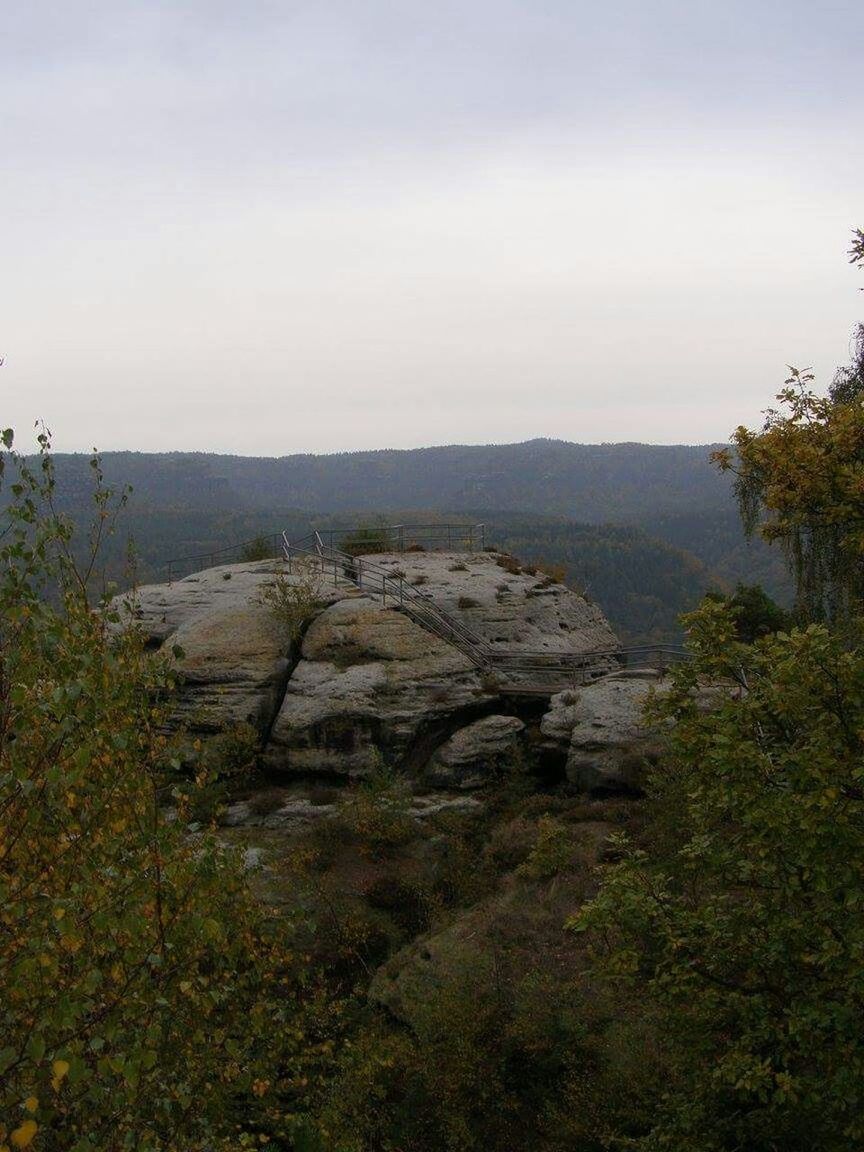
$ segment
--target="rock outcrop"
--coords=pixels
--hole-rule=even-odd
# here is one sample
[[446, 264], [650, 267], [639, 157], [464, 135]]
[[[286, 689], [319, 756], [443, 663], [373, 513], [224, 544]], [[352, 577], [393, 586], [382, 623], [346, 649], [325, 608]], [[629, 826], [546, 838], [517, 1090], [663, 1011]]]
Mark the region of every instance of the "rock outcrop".
[[[176, 709], [176, 722], [205, 735], [241, 722], [253, 725], [260, 735], [265, 766], [275, 778], [322, 774], [345, 779], [364, 775], [382, 760], [434, 788], [477, 789], [494, 780], [504, 762], [513, 759], [527, 738], [526, 721], [537, 727], [536, 701], [529, 716], [516, 699], [505, 695], [459, 650], [418, 625], [395, 603], [359, 590], [348, 581], [319, 580], [317, 605], [301, 642], [292, 647], [286, 626], [261, 599], [265, 586], [276, 580], [309, 580], [309, 573], [287, 573], [281, 561], [262, 561], [229, 565], [198, 573], [171, 584], [140, 588], [133, 603], [136, 620], [151, 647], [180, 646], [184, 681]], [[523, 571], [492, 553], [465, 554], [432, 552], [374, 556], [374, 560], [459, 619], [488, 646], [537, 652], [607, 652], [618, 644], [600, 609], [546, 575]], [[595, 684], [553, 697], [541, 725], [542, 739], [534, 744], [566, 756], [568, 778], [587, 791], [636, 787], [638, 747], [645, 738], [639, 715], [650, 681], [609, 675]]]
[[[290, 640], [261, 599], [262, 588], [280, 572], [283, 566], [270, 560], [218, 567], [191, 575], [175, 583], [144, 586], [132, 597], [121, 597], [121, 621], [129, 606], [149, 648], [178, 647], [184, 652], [179, 661], [184, 680], [175, 711], [175, 721], [197, 735], [214, 733], [241, 722], [253, 725], [265, 740], [284, 694], [292, 659]], [[322, 598], [331, 594], [322, 588]]]
[[492, 715], [476, 721], [459, 730], [439, 747], [430, 759], [425, 775], [428, 782], [434, 786], [467, 789], [480, 788], [492, 782], [503, 767], [512, 760], [520, 738], [526, 727], [524, 722], [515, 716]]
[[643, 710], [651, 691], [665, 686], [659, 674], [645, 670], [637, 675], [625, 672], [611, 675], [577, 690], [560, 693], [552, 698], [549, 710], [541, 721], [541, 733], [548, 741], [567, 750], [566, 771], [568, 779], [582, 790], [593, 793], [639, 791], [643, 782], [645, 769], [652, 756], [655, 734], [644, 725]]

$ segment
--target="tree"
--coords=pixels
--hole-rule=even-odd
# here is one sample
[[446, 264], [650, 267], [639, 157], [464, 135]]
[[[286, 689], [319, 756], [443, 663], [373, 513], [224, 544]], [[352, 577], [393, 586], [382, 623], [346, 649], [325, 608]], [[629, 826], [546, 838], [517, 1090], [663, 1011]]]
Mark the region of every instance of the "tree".
[[739, 583], [731, 596], [727, 597], [721, 593], [709, 592], [707, 597], [716, 602], [726, 604], [735, 618], [737, 638], [744, 643], [752, 643], [760, 637], [789, 628], [792, 622], [790, 614], [780, 607], [765, 591], [760, 584], [746, 585]]
[[75, 563], [71, 529], [55, 511], [55, 482], [48, 434], [42, 431], [36, 468], [14, 453], [12, 431], [2, 432], [6, 522], [0, 536], [0, 1147], [89, 1150], [234, 1149], [285, 1126], [272, 1099], [297, 1074], [301, 1041], [295, 1013], [295, 984], [281, 926], [251, 898], [240, 861], [208, 833], [189, 834], [181, 805], [176, 820], [167, 819], [174, 749], [163, 731], [175, 677], [168, 660], [147, 652], [135, 629], [112, 613], [107, 598], [91, 605], [89, 590], [99, 543], [117, 508], [94, 460], [96, 516], [89, 562]]
[[[813, 373], [793, 368], [777, 398], [781, 407], [768, 410], [762, 431], [757, 432], [741, 426], [733, 433], [734, 450], [724, 449], [713, 454], [722, 471], [734, 471], [740, 509], [748, 535], [758, 530], [765, 539], [781, 543], [796, 577], [799, 605], [811, 618], [837, 620], [849, 616], [861, 596], [864, 546], [864, 328], [858, 327], [852, 366], [838, 371], [828, 397], [821, 397], [812, 391]], [[864, 233], [857, 230], [850, 255], [851, 263], [864, 265]]]
[[[650, 1128], [627, 1147], [722, 1152], [732, 1149], [843, 1152], [864, 1142], [864, 917], [864, 655], [819, 625], [743, 645], [736, 638], [734, 619], [726, 606], [708, 601], [688, 621], [696, 659], [677, 669], [670, 696], [656, 703], [656, 718], [671, 726], [666, 759], [651, 784], [654, 826], [644, 845], [620, 844], [621, 859], [607, 869], [599, 895], [573, 923], [594, 942], [599, 971], [626, 989], [634, 1000], [655, 1009], [661, 1024], [663, 1059], [670, 1072]], [[702, 688], [707, 681], [716, 686], [708, 709]]]

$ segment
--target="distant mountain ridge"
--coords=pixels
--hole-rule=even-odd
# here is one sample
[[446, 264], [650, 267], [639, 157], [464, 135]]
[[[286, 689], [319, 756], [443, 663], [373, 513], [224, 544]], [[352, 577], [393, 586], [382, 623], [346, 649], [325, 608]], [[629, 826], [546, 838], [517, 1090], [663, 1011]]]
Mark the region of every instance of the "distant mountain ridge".
[[[318, 456], [248, 457], [199, 453], [150, 453], [108, 452], [103, 456], [106, 473], [112, 481], [133, 483], [141, 501], [163, 500], [182, 490], [184, 505], [259, 508], [307, 508], [322, 512], [383, 511], [396, 507], [509, 510], [569, 516], [584, 523], [621, 522], [641, 524], [647, 520], [702, 509], [729, 508], [730, 484], [709, 461], [712, 446], [620, 444], [585, 445], [556, 440], [534, 440], [508, 445], [461, 445], [413, 449], [389, 449]], [[58, 470], [66, 475], [83, 472], [85, 456], [58, 455]]]
[[[109, 485], [132, 485], [134, 492], [116, 535], [106, 545], [106, 573], [124, 580], [127, 535], [134, 539], [139, 580], [165, 579], [167, 559], [214, 552], [260, 534], [286, 533], [294, 540], [314, 527], [345, 527], [365, 522], [416, 523], [431, 519], [487, 521], [490, 541], [527, 559], [564, 564], [568, 579], [595, 596], [625, 641], [680, 640], [679, 614], [694, 607], [707, 588], [757, 582], [788, 603], [790, 586], [781, 554], [758, 540], [745, 540], [729, 480], [710, 461], [711, 446], [620, 444], [582, 445], [556, 440], [532, 440], [520, 444], [369, 451], [318, 456], [248, 457], [200, 453], [105, 452], [102, 465]], [[63, 506], [80, 525], [88, 521], [91, 478], [87, 455], [57, 455], [58, 487]]]

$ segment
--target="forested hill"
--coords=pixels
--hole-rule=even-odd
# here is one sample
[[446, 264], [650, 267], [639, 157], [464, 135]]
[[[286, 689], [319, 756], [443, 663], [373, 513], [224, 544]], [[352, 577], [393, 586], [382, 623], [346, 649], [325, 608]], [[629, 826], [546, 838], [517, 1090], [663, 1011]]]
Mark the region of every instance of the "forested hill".
[[[779, 599], [788, 599], [788, 582], [779, 552], [744, 539], [729, 482], [710, 462], [710, 446], [584, 445], [537, 439], [523, 444], [260, 458], [191, 453], [106, 453], [102, 460], [109, 485], [133, 485], [133, 497], [105, 551], [106, 574], [123, 580], [128, 537], [134, 539], [139, 580], [163, 579], [168, 558], [209, 553], [261, 534], [285, 532], [294, 539], [317, 527], [343, 527], [381, 519], [409, 523], [441, 519], [487, 521], [491, 541], [529, 561], [541, 559], [564, 565], [569, 579], [597, 600], [621, 635], [628, 641], [678, 639], [678, 615], [694, 607], [707, 588], [758, 582]], [[88, 521], [92, 475], [85, 455], [56, 456], [60, 501], [80, 525]]]
[[[111, 480], [133, 483], [141, 501], [163, 504], [173, 498], [187, 507], [255, 508], [294, 507], [326, 512], [391, 510], [394, 506], [475, 510], [491, 509], [564, 515], [584, 523], [619, 522], [643, 523], [647, 520], [696, 510], [729, 508], [729, 483], [709, 461], [711, 446], [656, 446], [640, 444], [583, 445], [544, 439], [509, 445], [457, 446], [271, 458], [192, 453], [107, 453], [104, 458], [106, 473]], [[85, 457], [57, 456], [60, 471], [83, 482], [86, 471]]]

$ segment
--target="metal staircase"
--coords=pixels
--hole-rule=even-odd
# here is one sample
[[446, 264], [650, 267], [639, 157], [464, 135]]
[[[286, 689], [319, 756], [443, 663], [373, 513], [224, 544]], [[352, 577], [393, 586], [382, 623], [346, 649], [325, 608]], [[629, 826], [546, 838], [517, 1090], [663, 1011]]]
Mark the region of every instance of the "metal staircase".
[[403, 577], [362, 556], [353, 556], [324, 541], [317, 531], [292, 543], [283, 532], [282, 539], [283, 556], [291, 572], [295, 561], [317, 563], [323, 574], [332, 574], [334, 583], [347, 582], [363, 591], [397, 607], [422, 627], [459, 650], [486, 676], [495, 681], [497, 690], [510, 694], [548, 696], [568, 688], [584, 684], [634, 663], [646, 664], [651, 656], [659, 656], [667, 662], [688, 656], [683, 648], [645, 645], [590, 652], [549, 652], [494, 647], [434, 601], [430, 595], [420, 591]]

